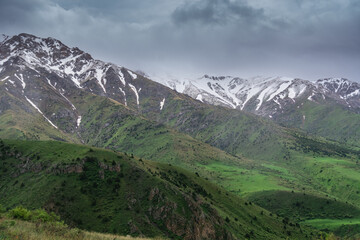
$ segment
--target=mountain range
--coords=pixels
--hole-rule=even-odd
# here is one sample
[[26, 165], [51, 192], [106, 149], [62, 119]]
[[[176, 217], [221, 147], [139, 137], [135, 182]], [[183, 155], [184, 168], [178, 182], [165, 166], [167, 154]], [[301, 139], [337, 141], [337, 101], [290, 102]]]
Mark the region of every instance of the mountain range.
[[[155, 75], [152, 79], [179, 92], [205, 103], [222, 106], [233, 109], [241, 110], [261, 116], [272, 120], [284, 126], [300, 128], [312, 134], [322, 136], [339, 141], [355, 144], [359, 138], [359, 121], [354, 121], [350, 122], [346, 119], [353, 118], [358, 118], [360, 107], [360, 84], [343, 78], [326, 78], [315, 81], [310, 81], [296, 78], [280, 77], [255, 77], [247, 79], [237, 77], [225, 76], [213, 76], [205, 75], [201, 78], [187, 79], [181, 79], [174, 77], [159, 77]], [[348, 125], [343, 129], [345, 120]], [[336, 130], [335, 124], [341, 129]]]
[[[205, 76], [199, 79], [185, 80], [151, 78], [141, 73], [113, 64], [94, 59], [91, 55], [77, 48], [70, 48], [54, 38], [41, 38], [25, 33], [5, 38], [0, 44], [0, 136], [2, 140], [1, 170], [0, 203], [9, 209], [20, 204], [30, 208], [41, 207], [57, 212], [68, 224], [90, 230], [154, 237], [158, 235], [172, 238], [207, 239], [257, 238], [262, 239], [291, 237], [297, 239], [315, 238], [321, 235], [315, 228], [344, 237], [359, 237], [360, 201], [359, 167], [360, 149], [358, 143], [360, 131], [358, 118], [359, 84], [343, 79], [325, 79], [315, 82], [286, 78], [259, 78], [248, 79]], [[44, 189], [49, 185], [52, 189], [38, 202], [37, 197]], [[110, 192], [117, 186], [125, 191], [114, 195]], [[126, 223], [121, 222], [120, 214], [126, 214]], [[175, 213], [179, 215], [172, 221], [170, 215]], [[254, 206], [249, 211], [242, 206]], [[156, 204], [151, 200], [157, 194]], [[190, 225], [192, 231], [183, 231]], [[90, 218], [93, 225], [85, 222]], [[39, 179], [39, 185], [32, 178]], [[111, 214], [109, 209], [119, 214]], [[284, 202], [281, 206], [274, 203]]]

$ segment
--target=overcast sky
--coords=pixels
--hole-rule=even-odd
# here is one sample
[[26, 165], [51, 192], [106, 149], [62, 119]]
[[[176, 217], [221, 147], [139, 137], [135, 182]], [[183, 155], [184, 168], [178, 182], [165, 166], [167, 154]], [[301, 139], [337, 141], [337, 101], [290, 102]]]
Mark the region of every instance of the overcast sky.
[[169, 73], [179, 77], [200, 76], [204, 74], [248, 77], [257, 75], [298, 77], [310, 80], [326, 77], [346, 77], [355, 81], [360, 81], [360, 0], [200, 0], [25, 0], [0, 0], [0, 32], [8, 35], [12, 35], [24, 32], [43, 37], [55, 37], [70, 46], [76, 46], [88, 52], [95, 58], [116, 63], [134, 70], [140, 70], [150, 73]]

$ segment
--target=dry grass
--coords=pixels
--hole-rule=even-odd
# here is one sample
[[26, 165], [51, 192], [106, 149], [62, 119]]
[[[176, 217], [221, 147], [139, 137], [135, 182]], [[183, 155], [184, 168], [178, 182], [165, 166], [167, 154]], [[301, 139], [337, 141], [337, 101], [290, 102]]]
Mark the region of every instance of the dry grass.
[[[4, 219], [0, 219], [0, 239], [3, 240], [17, 239], [26, 240], [147, 240], [150, 238], [136, 238], [128, 236], [121, 236], [110, 234], [105, 234], [93, 232], [89, 232], [73, 228], [69, 228], [65, 226], [56, 224], [35, 224], [35, 223], [17, 220], [11, 220], [3, 218]], [[153, 238], [159, 240], [163, 238]]]

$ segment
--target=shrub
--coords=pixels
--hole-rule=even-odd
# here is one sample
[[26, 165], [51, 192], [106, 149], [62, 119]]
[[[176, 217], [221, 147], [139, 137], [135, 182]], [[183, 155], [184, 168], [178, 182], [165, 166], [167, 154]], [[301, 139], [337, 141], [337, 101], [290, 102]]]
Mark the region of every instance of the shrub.
[[44, 210], [42, 209], [38, 209], [33, 211], [32, 212], [31, 220], [35, 221], [46, 222], [53, 222], [61, 220], [59, 219], [61, 218], [54, 213], [52, 213], [54, 212], [48, 213]]
[[51, 213], [47, 213], [44, 209], [39, 209], [31, 211], [21, 206], [19, 206], [9, 211], [9, 216], [13, 218], [28, 221], [33, 221], [46, 223], [49, 222], [59, 222], [61, 218], [54, 213], [52, 211]]
[[11, 217], [17, 219], [26, 220], [30, 220], [31, 218], [31, 212], [25, 208], [21, 206], [19, 206], [9, 211], [10, 218]]

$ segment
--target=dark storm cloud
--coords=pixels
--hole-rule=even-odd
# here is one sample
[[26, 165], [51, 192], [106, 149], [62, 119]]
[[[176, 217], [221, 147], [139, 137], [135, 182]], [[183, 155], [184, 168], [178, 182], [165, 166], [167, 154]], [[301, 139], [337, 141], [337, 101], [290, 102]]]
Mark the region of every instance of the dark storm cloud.
[[313, 79], [330, 76], [343, 76], [360, 81], [360, 2], [356, 0], [259, 0], [255, 1], [245, 0], [112, 0], [103, 1], [89, 0], [0, 0], [0, 32], [11, 35], [26, 32], [45, 37], [52, 36], [71, 46], [77, 46], [91, 53], [94, 57], [114, 62], [132, 68], [156, 73], [163, 71], [185, 76], [191, 74], [200, 75], [204, 73], [246, 76], [257, 75], [283, 75]]
[[229, 0], [204, 0], [200, 1], [193, 1], [187, 2], [180, 6], [173, 12], [172, 17], [176, 24], [182, 24], [192, 22], [199, 22], [205, 24], [225, 24], [230, 21], [236, 21], [257, 22], [260, 20], [264, 19], [264, 14], [262, 9], [256, 9], [249, 6], [246, 2], [240, 1], [236, 2], [232, 2]]

